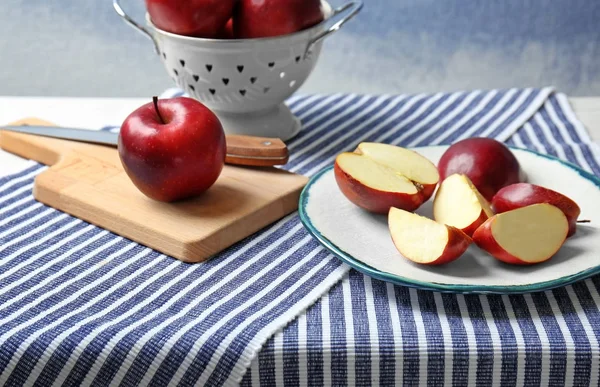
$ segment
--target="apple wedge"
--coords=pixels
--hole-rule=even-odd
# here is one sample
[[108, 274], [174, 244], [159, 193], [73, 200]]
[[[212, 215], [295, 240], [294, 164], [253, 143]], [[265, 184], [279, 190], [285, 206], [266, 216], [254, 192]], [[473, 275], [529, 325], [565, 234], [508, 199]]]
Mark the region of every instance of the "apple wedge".
[[511, 264], [520, 265], [529, 265], [544, 262], [551, 258], [561, 247], [566, 239], [569, 228], [567, 218], [559, 208], [547, 203], [540, 203], [494, 215], [478, 228], [473, 235], [473, 241], [482, 249], [486, 251], [498, 260]]
[[442, 181], [435, 197], [433, 207], [434, 219], [438, 222], [458, 228], [470, 236], [474, 233], [476, 229], [494, 214], [488, 201], [484, 198], [466, 175], [462, 174], [453, 174]]
[[500, 213], [516, 209], [533, 204], [546, 203], [554, 205], [563, 211], [569, 223], [569, 231], [567, 237], [574, 235], [576, 233], [577, 221], [581, 211], [579, 206], [570, 198], [556, 191], [538, 185], [527, 183], [516, 183], [503, 188], [496, 193], [493, 198], [491, 204], [493, 209], [496, 213]]
[[471, 238], [457, 228], [438, 223], [433, 220], [411, 212], [395, 208], [391, 208], [388, 215], [388, 224], [393, 243], [402, 256], [413, 262], [426, 265], [440, 265], [448, 263], [457, 259], [464, 253], [472, 242]]
[[412, 212], [420, 207], [432, 194], [439, 179], [439, 175], [434, 164], [416, 152], [399, 147], [385, 144], [361, 143], [354, 152], [344, 152], [337, 156], [334, 165], [334, 172], [337, 185], [346, 198], [356, 205], [374, 213], [387, 214], [392, 206]]
[[425, 201], [429, 200], [433, 193], [440, 179], [437, 167], [429, 160], [415, 151], [397, 146], [382, 143], [364, 142], [359, 144], [355, 152], [370, 158], [376, 162], [397, 171], [410, 180], [418, 186]]

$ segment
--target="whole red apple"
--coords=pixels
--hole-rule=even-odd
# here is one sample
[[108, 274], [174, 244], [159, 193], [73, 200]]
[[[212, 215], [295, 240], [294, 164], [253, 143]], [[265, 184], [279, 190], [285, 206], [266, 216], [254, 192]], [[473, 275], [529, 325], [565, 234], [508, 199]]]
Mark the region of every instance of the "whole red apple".
[[579, 206], [570, 198], [560, 193], [545, 187], [528, 183], [516, 183], [503, 188], [497, 192], [492, 201], [492, 207], [496, 213], [501, 213], [527, 206], [540, 203], [547, 203], [557, 207], [566, 215], [569, 225], [568, 238], [576, 233], [577, 221], [581, 211]]
[[462, 174], [467, 175], [478, 190], [490, 202], [495, 193], [502, 188], [508, 185], [520, 182], [520, 164], [509, 148], [499, 141], [489, 138], [481, 138], [477, 137], [462, 140], [451, 145], [444, 153], [440, 159], [438, 165], [441, 180], [454, 174]]
[[320, 0], [239, 0], [239, 1], [234, 13], [234, 26], [235, 36], [242, 39], [279, 36], [288, 34], [303, 30], [319, 23], [324, 19], [324, 14], [322, 9]]
[[146, 8], [153, 24], [160, 29], [176, 34], [190, 36], [208, 38], [214, 38], [233, 15], [233, 10], [236, 0], [145, 0]]
[[118, 142], [118, 151], [123, 167], [135, 186], [148, 197], [160, 201], [169, 202], [199, 195], [212, 186], [220, 175], [225, 162], [226, 152], [226, 137], [221, 123], [213, 112], [197, 100], [185, 97], [158, 100], [155, 96], [154, 101], [138, 108], [125, 119], [121, 127]]

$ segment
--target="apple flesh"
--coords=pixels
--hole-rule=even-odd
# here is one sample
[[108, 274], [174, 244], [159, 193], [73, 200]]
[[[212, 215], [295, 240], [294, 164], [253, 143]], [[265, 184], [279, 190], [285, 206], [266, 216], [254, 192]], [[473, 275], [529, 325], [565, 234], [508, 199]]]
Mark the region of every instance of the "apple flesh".
[[441, 180], [458, 173], [467, 175], [478, 190], [490, 202], [495, 193], [503, 187], [520, 182], [521, 176], [519, 162], [509, 148], [499, 141], [489, 138], [469, 138], [452, 144], [443, 154], [438, 163], [438, 168]]
[[473, 235], [473, 241], [481, 248], [497, 259], [509, 264], [520, 265], [531, 265], [546, 261], [556, 254], [566, 240], [569, 226], [566, 216], [559, 208], [547, 203], [540, 203], [494, 215], [478, 228]]
[[393, 243], [402, 256], [416, 263], [427, 265], [441, 265], [454, 261], [464, 253], [472, 242], [470, 237], [457, 228], [438, 223], [430, 219], [414, 213], [391, 207], [388, 217], [388, 225]]
[[439, 177], [435, 165], [418, 153], [399, 147], [388, 145], [379, 146], [374, 144], [360, 144], [356, 152], [344, 152], [337, 156], [334, 165], [334, 173], [337, 185], [346, 198], [356, 205], [371, 212], [382, 214], [387, 214], [392, 206], [409, 211], [413, 211], [420, 207], [428, 198], [430, 188], [424, 189], [425, 186], [435, 185]]
[[545, 203], [551, 204], [561, 209], [567, 218], [569, 225], [568, 238], [576, 233], [577, 221], [581, 211], [579, 206], [570, 198], [556, 191], [538, 185], [527, 183], [516, 183], [503, 188], [496, 193], [491, 203], [493, 208], [496, 213], [500, 213], [509, 211], [534, 204]]
[[176, 34], [195, 37], [210, 38], [214, 38], [223, 28], [233, 14], [234, 6], [237, 0], [145, 0], [146, 8], [153, 24], [158, 28], [165, 31]]
[[470, 236], [474, 233], [476, 229], [494, 214], [489, 202], [482, 196], [468, 177], [462, 174], [453, 174], [442, 181], [434, 199], [433, 207], [434, 219], [438, 222], [458, 228]]
[[425, 201], [429, 200], [433, 193], [440, 178], [437, 168], [432, 162], [418, 153], [412, 150], [392, 145], [382, 143], [362, 142], [358, 146], [355, 152], [366, 156], [380, 164], [401, 172], [402, 175], [406, 177], [417, 185]]
[[234, 13], [234, 30], [236, 38], [243, 39], [269, 37], [279, 36], [288, 34], [303, 30], [313, 26], [324, 20], [324, 13], [322, 9], [320, 0], [263, 0], [259, 1], [253, 0], [239, 0]]
[[226, 152], [226, 138], [222, 125], [216, 115], [199, 101], [184, 96], [168, 99], [156, 100], [140, 107], [127, 116], [122, 125], [118, 139], [118, 153], [125, 171], [135, 186], [145, 195], [158, 201], [169, 202], [188, 198], [199, 195], [211, 187], [221, 174], [225, 162]]
[[371, 159], [352, 153], [343, 153], [338, 156], [334, 165], [334, 172], [337, 184], [343, 194], [354, 204], [371, 212], [382, 214], [387, 213], [391, 207], [398, 207], [409, 211], [413, 211], [420, 207], [424, 200], [423, 196], [416, 186], [408, 179], [389, 168], [382, 166]]

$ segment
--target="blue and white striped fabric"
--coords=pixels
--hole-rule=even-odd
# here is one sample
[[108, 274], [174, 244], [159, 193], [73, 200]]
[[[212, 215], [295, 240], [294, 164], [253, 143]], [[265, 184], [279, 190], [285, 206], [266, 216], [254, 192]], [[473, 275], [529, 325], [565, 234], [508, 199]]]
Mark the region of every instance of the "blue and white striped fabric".
[[[458, 385], [577, 386], [598, 385], [600, 378], [600, 276], [550, 291], [523, 295], [456, 295], [410, 289], [376, 280], [352, 270], [349, 274], [309, 309], [267, 342], [243, 379], [243, 386], [299, 385], [318, 386], [353, 385]], [[600, 147], [592, 141], [582, 124], [576, 119], [564, 94], [552, 94], [540, 109], [514, 132], [504, 134], [507, 143], [553, 155], [581, 166], [600, 177]], [[465, 136], [458, 132], [445, 138], [433, 137], [431, 143], [448, 143]], [[397, 127], [398, 131], [388, 136], [394, 140], [406, 134], [404, 127]], [[414, 145], [418, 143], [400, 141], [400, 145]], [[493, 125], [487, 128], [489, 133], [497, 132]]]
[[[239, 385], [285, 385], [394, 384], [402, 382], [476, 381], [484, 383], [498, 377], [508, 381], [564, 380], [566, 384], [598, 378], [600, 324], [598, 309], [597, 279], [548, 293], [511, 297], [445, 295], [391, 286], [349, 270], [308, 235], [295, 213], [239, 243], [205, 264], [187, 265], [36, 202], [30, 194], [34, 177], [46, 168], [33, 163], [28, 169], [0, 180], [0, 385]], [[376, 96], [347, 94], [298, 96], [289, 100], [290, 107], [303, 123], [303, 131], [288, 144], [292, 156], [285, 169], [310, 176], [332, 163], [336, 153], [353, 148], [361, 141], [379, 141], [408, 146], [449, 143], [468, 136], [487, 136], [558, 155], [600, 175], [600, 153], [566, 103], [565, 97], [549, 88], [458, 92], [449, 94]]]

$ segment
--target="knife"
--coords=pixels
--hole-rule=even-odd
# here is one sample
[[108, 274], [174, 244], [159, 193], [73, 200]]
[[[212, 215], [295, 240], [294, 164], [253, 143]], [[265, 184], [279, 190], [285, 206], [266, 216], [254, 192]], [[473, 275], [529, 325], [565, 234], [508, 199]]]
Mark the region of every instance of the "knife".
[[[283, 165], [287, 163], [289, 157], [288, 150], [284, 142], [278, 138], [272, 138], [227, 134], [226, 139], [227, 149], [225, 162], [229, 164], [252, 166], [268, 166]], [[9, 131], [88, 143], [114, 146], [118, 146], [118, 133], [101, 130], [92, 130], [80, 128], [76, 128], [52, 126], [24, 125], [14, 125], [0, 126], [0, 131], [4, 130]]]

